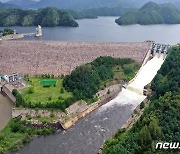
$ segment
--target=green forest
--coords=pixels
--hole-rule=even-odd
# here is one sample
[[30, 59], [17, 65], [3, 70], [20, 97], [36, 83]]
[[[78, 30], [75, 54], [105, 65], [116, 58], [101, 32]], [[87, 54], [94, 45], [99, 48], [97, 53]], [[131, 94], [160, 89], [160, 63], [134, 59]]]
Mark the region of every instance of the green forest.
[[146, 107], [143, 116], [134, 124], [132, 128], [127, 131], [121, 128], [112, 138], [105, 142], [104, 148], [103, 150], [103, 154], [121, 154], [119, 153], [128, 154], [140, 154], [145, 153], [149, 154], [153, 153], [164, 154], [162, 153], [168, 154], [177, 152], [176, 150], [172, 151], [164, 150], [166, 151], [155, 149], [156, 143], [161, 141], [166, 142], [180, 142], [180, 133], [179, 135], [180, 121], [179, 119], [180, 115], [180, 47], [173, 47], [170, 52], [162, 67], [158, 72], [151, 85], [153, 92], [152, 96], [150, 98], [150, 102], [149, 107]]
[[[77, 13], [72, 16], [70, 12], [63, 10], [55, 9], [57, 8], [51, 8], [49, 7], [47, 8], [35, 10], [30, 10], [12, 9], [0, 9], [0, 26], [4, 27], [13, 26], [35, 26], [40, 25], [46, 27], [60, 26], [64, 26], [77, 27], [78, 25], [78, 24], [74, 19], [74, 18], [78, 18], [79, 14]], [[83, 16], [85, 15], [81, 15], [81, 18], [85, 17]]]
[[150, 2], [146, 4], [138, 10], [136, 11], [130, 11], [125, 14], [118, 19], [116, 19], [116, 23], [120, 25], [125, 25], [138, 24], [142, 25], [159, 24], [180, 24], [180, 10], [175, 7], [174, 5], [170, 4], [158, 4], [151, 2]]
[[[84, 99], [84, 100], [88, 99], [92, 99], [93, 97], [98, 91], [103, 82], [107, 80], [115, 78], [114, 77], [115, 73], [113, 70], [114, 67], [120, 65], [118, 66], [123, 66], [125, 65], [134, 63], [134, 61], [130, 59], [119, 59], [121, 58], [116, 59], [111, 57], [99, 57], [94, 61], [85, 65], [83, 65], [79, 67], [76, 68], [70, 75], [66, 76], [63, 82], [64, 87], [69, 91], [73, 92], [76, 99]], [[132, 77], [133, 77], [137, 68], [129, 67], [123, 67], [125, 74], [129, 75]]]

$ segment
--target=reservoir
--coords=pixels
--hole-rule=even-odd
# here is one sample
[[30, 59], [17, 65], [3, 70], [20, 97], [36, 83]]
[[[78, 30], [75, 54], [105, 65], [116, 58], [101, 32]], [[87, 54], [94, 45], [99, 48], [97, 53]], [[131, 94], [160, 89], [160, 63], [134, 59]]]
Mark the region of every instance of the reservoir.
[[[87, 19], [77, 20], [78, 24], [79, 22], [79, 27], [43, 27], [43, 35], [41, 38], [29, 37], [23, 38], [26, 40], [40, 40], [63, 41], [77, 41], [104, 42], [142, 42], [148, 40], [153, 40], [157, 43], [172, 44], [176, 44], [180, 42], [180, 37], [179, 39], [180, 33], [180, 26], [179, 24], [175, 25], [138, 25], [120, 26], [115, 23], [115, 19], [119, 18], [117, 17], [99, 17], [96, 19]], [[12, 27], [10, 28], [15, 29], [18, 33], [30, 33], [35, 32], [35, 27]], [[0, 27], [1, 30], [4, 27]]]
[[0, 130], [2, 130], [6, 125], [8, 123], [12, 116], [12, 101], [8, 98], [0, 93]]
[[[67, 130], [62, 130], [52, 135], [36, 138], [32, 141], [26, 146], [17, 153], [22, 154], [41, 154], [39, 153], [48, 154], [97, 154], [98, 151], [103, 142], [113, 135], [128, 119], [132, 115], [133, 111], [146, 97], [143, 95], [127, 89], [123, 89], [116, 98], [101, 107], [82, 119], [71, 128]], [[141, 68], [137, 76], [133, 82], [129, 85], [136, 89], [143, 91], [143, 87], [152, 81], [152, 80], [161, 66], [163, 62], [163, 56], [160, 57], [156, 56], [145, 65]]]

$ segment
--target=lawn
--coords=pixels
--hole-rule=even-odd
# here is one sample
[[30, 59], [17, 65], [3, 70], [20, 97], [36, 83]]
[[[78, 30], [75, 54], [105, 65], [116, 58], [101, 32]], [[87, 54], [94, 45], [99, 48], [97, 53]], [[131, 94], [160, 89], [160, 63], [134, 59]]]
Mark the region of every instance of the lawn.
[[[64, 99], [72, 97], [73, 95], [71, 92], [67, 92], [63, 87], [62, 85], [63, 79], [58, 78], [52, 79], [54, 80], [50, 79], [34, 78], [30, 78], [28, 84], [29, 82], [30, 87], [25, 89], [21, 90], [22, 96], [25, 100], [25, 102], [37, 103], [41, 102], [42, 103], [52, 102], [57, 101], [59, 97], [63, 98]], [[49, 86], [42, 86], [44, 85], [48, 84], [46, 83], [51, 84], [50, 88]], [[63, 88], [63, 92], [62, 93], [62, 88]], [[31, 93], [30, 91], [31, 88]]]

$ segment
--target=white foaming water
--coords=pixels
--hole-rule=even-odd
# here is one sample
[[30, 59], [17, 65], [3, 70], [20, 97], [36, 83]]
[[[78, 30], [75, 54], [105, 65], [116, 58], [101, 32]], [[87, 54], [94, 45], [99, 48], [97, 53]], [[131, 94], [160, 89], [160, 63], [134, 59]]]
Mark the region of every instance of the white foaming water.
[[133, 109], [137, 107], [137, 106], [147, 97], [143, 95], [143, 91], [144, 87], [145, 86], [151, 82], [157, 73], [164, 61], [163, 58], [163, 54], [161, 54], [159, 58], [157, 54], [153, 59], [152, 59], [149, 61], [142, 67], [141, 68], [138, 74], [134, 80], [133, 82], [128, 85], [127, 89], [122, 89], [122, 90], [115, 99], [112, 100], [108, 103], [104, 105], [100, 108], [99, 109], [100, 112], [106, 110], [106, 109], [115, 105], [133, 105]]
[[148, 61], [146, 65], [144, 65], [135, 79], [132, 83], [128, 85], [128, 87], [132, 87], [140, 90], [143, 92], [144, 86], [145, 86], [151, 82], [157, 73], [157, 72], [160, 68], [164, 61], [163, 59], [163, 55], [162, 53], [158, 59], [158, 55], [155, 56], [152, 60]]

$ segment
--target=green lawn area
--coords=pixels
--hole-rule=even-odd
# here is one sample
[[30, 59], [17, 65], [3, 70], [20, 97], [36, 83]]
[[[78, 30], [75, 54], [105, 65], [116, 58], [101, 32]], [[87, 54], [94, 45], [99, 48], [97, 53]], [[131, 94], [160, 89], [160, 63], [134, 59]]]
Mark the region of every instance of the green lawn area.
[[[57, 101], [59, 97], [62, 97], [64, 99], [74, 96], [73, 95], [71, 92], [67, 92], [63, 87], [62, 85], [63, 79], [58, 78], [52, 79], [33, 78], [30, 78], [28, 84], [29, 82], [30, 87], [22, 90], [20, 91], [22, 94], [22, 96], [25, 100], [25, 102], [37, 103], [41, 102], [42, 103], [52, 102]], [[43, 85], [45, 84], [51, 84], [51, 86], [49, 87], [44, 87]], [[62, 87], [64, 89], [62, 93], [61, 91]], [[30, 93], [30, 88], [32, 92], [33, 91], [34, 92]], [[56, 86], [53, 85], [56, 83]]]
[[[113, 69], [114, 74], [114, 78], [106, 81], [101, 84], [100, 89], [106, 88], [105, 87], [106, 84], [106, 87], [116, 84], [119, 84], [119, 81], [122, 80], [129, 81], [134, 78], [135, 74], [136, 74], [140, 67], [140, 64], [136, 62], [135, 62], [131, 64], [128, 64], [124, 65], [124, 69], [122, 66], [115, 66]], [[134, 71], [133, 72], [129, 74], [125, 74], [124, 71], [124, 70], [126, 67], [130, 68]]]
[[[140, 67], [140, 63], [139, 65], [137, 62], [133, 62], [135, 63], [129, 64], [124, 65], [124, 68], [123, 68], [120, 66], [113, 67], [115, 68], [113, 69], [115, 74], [114, 77], [114, 79], [119, 79], [128, 81], [134, 78], [135, 74], [136, 74]], [[133, 71], [127, 74], [126, 75], [124, 71], [126, 68], [128, 68], [132, 70], [133, 70]]]

